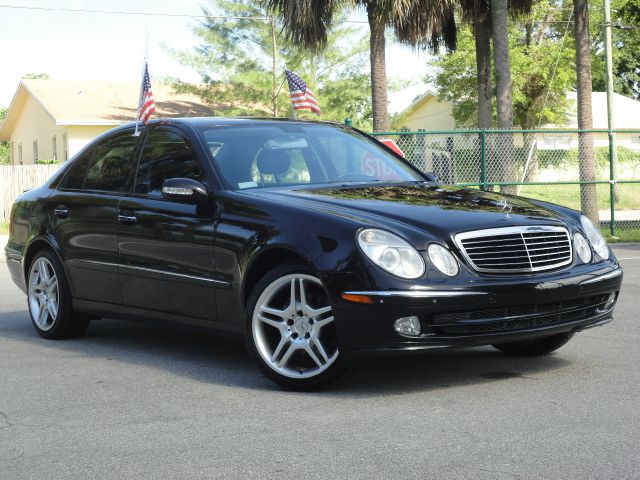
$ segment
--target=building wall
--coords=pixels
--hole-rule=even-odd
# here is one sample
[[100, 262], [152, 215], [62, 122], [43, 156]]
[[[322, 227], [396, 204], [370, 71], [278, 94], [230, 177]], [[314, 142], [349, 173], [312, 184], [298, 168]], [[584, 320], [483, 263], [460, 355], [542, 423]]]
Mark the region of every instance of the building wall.
[[34, 163], [34, 141], [37, 141], [37, 145], [38, 159], [44, 160], [54, 159], [53, 146], [53, 138], [55, 135], [58, 148], [58, 159], [63, 159], [60, 155], [62, 143], [62, 138], [65, 128], [60, 126], [57, 126], [54, 121], [38, 102], [34, 100], [31, 96], [28, 96], [12, 133], [10, 141], [12, 142], [14, 150], [12, 154], [13, 162], [18, 165], [20, 162], [19, 154], [20, 148], [22, 145], [22, 163], [26, 165]]
[[115, 127], [113, 126], [77, 126], [66, 126], [69, 159], [77, 153], [92, 140], [99, 135]]
[[419, 129], [432, 130], [448, 130], [455, 129], [455, 124], [452, 113], [452, 105], [448, 102], [439, 102], [436, 97], [432, 96], [426, 99], [410, 112], [400, 121], [400, 125], [414, 131]]

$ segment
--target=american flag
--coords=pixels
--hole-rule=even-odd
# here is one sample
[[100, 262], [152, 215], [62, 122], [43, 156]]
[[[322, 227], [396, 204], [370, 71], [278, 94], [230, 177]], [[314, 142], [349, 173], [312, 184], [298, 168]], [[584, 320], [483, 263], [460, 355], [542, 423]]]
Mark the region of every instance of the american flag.
[[294, 110], [299, 110], [308, 109], [319, 115], [321, 111], [317, 100], [313, 93], [299, 76], [289, 70], [285, 70], [285, 75], [288, 83], [292, 104]]
[[151, 84], [148, 69], [148, 64], [145, 62], [143, 78], [140, 94], [138, 120], [143, 121], [143, 124], [147, 125], [150, 117], [155, 111], [155, 102], [151, 88]]

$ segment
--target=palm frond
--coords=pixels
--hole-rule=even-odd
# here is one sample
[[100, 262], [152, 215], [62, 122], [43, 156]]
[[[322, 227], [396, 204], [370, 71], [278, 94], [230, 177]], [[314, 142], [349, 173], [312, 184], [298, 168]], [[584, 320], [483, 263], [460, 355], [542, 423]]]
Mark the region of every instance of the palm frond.
[[325, 47], [327, 42], [327, 34], [332, 25], [334, 19], [341, 9], [354, 2], [347, 0], [263, 0], [259, 2], [282, 21], [283, 30], [287, 39], [303, 47], [313, 50], [319, 50]]
[[455, 3], [450, 0], [400, 0], [392, 2], [394, 10], [389, 22], [394, 29], [397, 37], [401, 42], [419, 48], [426, 48], [436, 51], [443, 44], [450, 49], [454, 49], [456, 44], [456, 34], [457, 30], [455, 16]]

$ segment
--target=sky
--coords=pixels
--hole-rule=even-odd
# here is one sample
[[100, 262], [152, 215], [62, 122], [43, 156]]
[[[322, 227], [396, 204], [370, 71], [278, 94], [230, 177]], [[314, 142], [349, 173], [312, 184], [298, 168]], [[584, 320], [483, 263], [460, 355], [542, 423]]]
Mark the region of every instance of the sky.
[[[0, 0], [0, 16], [2, 23], [0, 30], [0, 107], [8, 107], [22, 77], [28, 73], [47, 73], [52, 79], [69, 80], [85, 80], [140, 81], [145, 45], [145, 29], [149, 32], [148, 50], [151, 79], [167, 76], [177, 77], [186, 82], [196, 82], [200, 79], [195, 71], [180, 64], [168, 54], [163, 45], [175, 50], [187, 50], [199, 44], [190, 28], [199, 19], [180, 16], [165, 16], [87, 13], [37, 10], [32, 7], [60, 9], [100, 10], [198, 16], [202, 14], [200, 5], [210, 3], [214, 0], [110, 0], [106, 2], [102, 0]], [[387, 71], [390, 78], [404, 79], [418, 84], [428, 69], [428, 55], [387, 41]], [[350, 19], [365, 20], [363, 13], [354, 13]], [[357, 28], [367, 31], [367, 24], [356, 24]], [[5, 6], [17, 6], [29, 8], [9, 8]]]

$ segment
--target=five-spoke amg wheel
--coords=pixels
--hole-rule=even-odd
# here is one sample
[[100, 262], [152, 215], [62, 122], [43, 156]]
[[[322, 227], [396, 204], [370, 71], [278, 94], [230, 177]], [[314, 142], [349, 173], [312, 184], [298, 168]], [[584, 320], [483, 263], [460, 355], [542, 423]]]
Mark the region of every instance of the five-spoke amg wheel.
[[85, 331], [89, 322], [88, 317], [77, 313], [72, 308], [70, 293], [62, 265], [56, 256], [48, 250], [41, 250], [34, 257], [28, 272], [28, 306], [33, 325], [38, 333], [45, 338], [57, 339], [73, 337], [79, 335]]
[[247, 333], [249, 340], [249, 349], [265, 374], [279, 384], [289, 388], [309, 389], [321, 386], [337, 377], [345, 369], [339, 354], [334, 319], [326, 292], [320, 280], [311, 274], [306, 267], [299, 265], [286, 265], [271, 271], [258, 283], [249, 300], [247, 314]]

